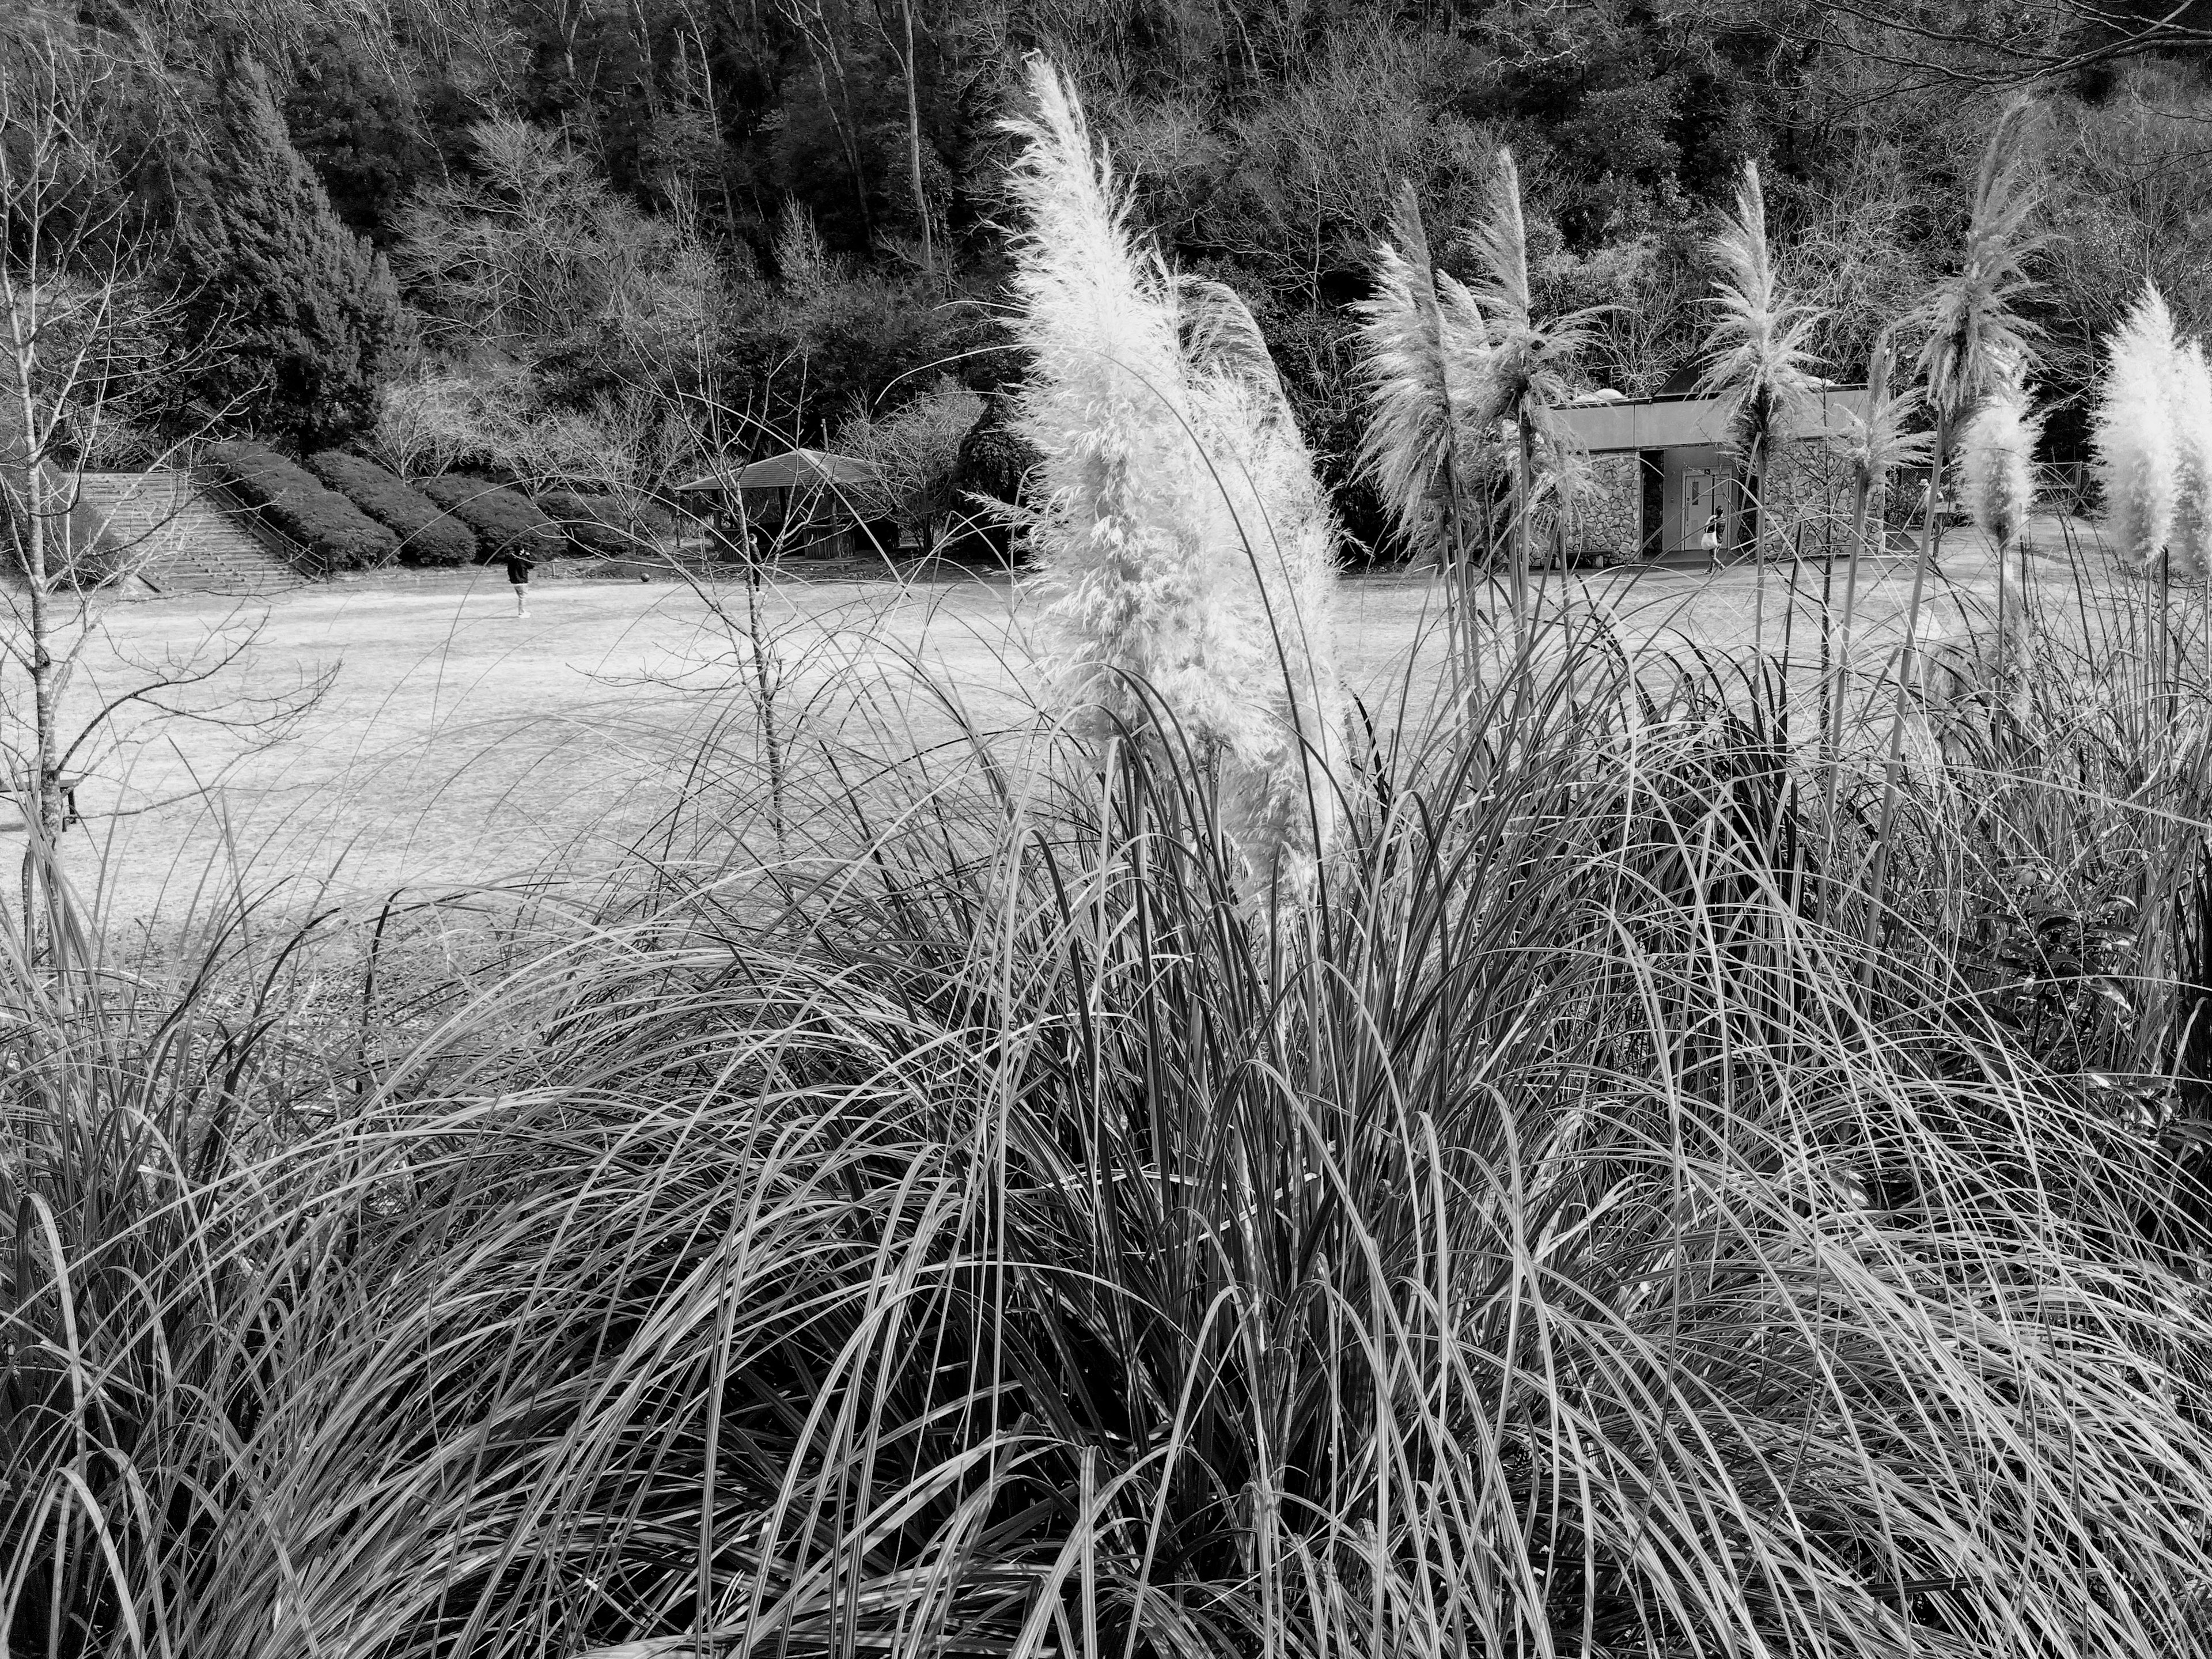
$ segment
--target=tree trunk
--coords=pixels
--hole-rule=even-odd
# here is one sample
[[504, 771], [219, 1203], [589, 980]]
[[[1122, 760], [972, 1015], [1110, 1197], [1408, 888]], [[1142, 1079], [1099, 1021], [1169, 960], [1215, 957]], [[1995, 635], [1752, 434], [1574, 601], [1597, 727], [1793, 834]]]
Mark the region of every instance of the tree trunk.
[[43, 896], [40, 871], [50, 869], [62, 835], [64, 796], [61, 789], [58, 732], [58, 668], [52, 651], [50, 602], [49, 501], [44, 458], [33, 453], [24, 470], [22, 544], [27, 582], [33, 724], [33, 751], [28, 770], [10, 781], [26, 821], [26, 843], [20, 879], [26, 950], [35, 960], [43, 933], [36, 912]]
[[913, 20], [914, 0], [902, 0], [902, 9], [904, 31], [904, 67], [908, 109], [909, 161], [915, 198], [921, 230], [922, 266], [926, 276], [934, 272], [933, 235], [923, 172]]

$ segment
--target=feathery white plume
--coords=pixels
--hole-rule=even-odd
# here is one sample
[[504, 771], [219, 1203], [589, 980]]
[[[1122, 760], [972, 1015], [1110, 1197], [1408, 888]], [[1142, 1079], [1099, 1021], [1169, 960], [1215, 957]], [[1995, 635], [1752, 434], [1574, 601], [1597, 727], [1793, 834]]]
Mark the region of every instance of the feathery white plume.
[[1532, 312], [1522, 195], [1517, 167], [1509, 149], [1499, 149], [1486, 216], [1464, 234], [1464, 242], [1481, 264], [1483, 276], [1471, 300], [1490, 320], [1487, 348], [1470, 377], [1474, 396], [1465, 415], [1479, 430], [1501, 421], [1527, 425], [1535, 443], [1557, 454], [1572, 451], [1573, 440], [1554, 412], [1569, 397], [1564, 371], [1591, 340], [1588, 325], [1602, 307], [1588, 309], [1536, 323]]
[[2173, 524], [2169, 546], [2173, 573], [2200, 580], [2212, 574], [2212, 380], [2201, 341], [2193, 340], [2177, 349], [2171, 366], [2171, 392], [2175, 442], [2176, 485]]
[[1475, 380], [1474, 407], [1467, 412], [1475, 431], [1486, 433], [1496, 423], [1508, 424], [1515, 452], [1515, 550], [1509, 569], [1516, 637], [1525, 645], [1531, 613], [1528, 572], [1534, 557], [1534, 519], [1541, 482], [1534, 471], [1539, 461], [1554, 469], [1575, 453], [1578, 441], [1555, 411], [1567, 398], [1565, 369], [1589, 342], [1588, 310], [1538, 323], [1533, 315], [1521, 181], [1510, 150], [1500, 149], [1487, 214], [1465, 237], [1484, 270], [1475, 295], [1491, 323], [1489, 346]]
[[2105, 497], [2106, 525], [2124, 564], [2142, 569], [2155, 562], [2172, 533], [2177, 490], [2176, 447], [2171, 397], [2172, 366], [2175, 349], [2170, 313], [2155, 287], [2149, 286], [2107, 345], [2109, 369], [2095, 414], [2094, 440]]
[[1212, 669], [1226, 684], [1243, 689], [1256, 715], [1237, 737], [1225, 738], [1224, 824], [1256, 874], [1302, 888], [1311, 874], [1314, 854], [1334, 839], [1338, 801], [1332, 773], [1343, 715], [1334, 633], [1336, 522], [1256, 324], [1239, 295], [1218, 283], [1178, 283], [1197, 434], [1231, 515], [1230, 538], [1212, 553], [1228, 566], [1216, 591], [1226, 610]]
[[1719, 313], [1703, 345], [1711, 362], [1700, 379], [1698, 392], [1719, 399], [1731, 446], [1759, 464], [1777, 436], [1787, 436], [1796, 419], [1814, 400], [1810, 355], [1805, 347], [1815, 319], [1812, 308], [1787, 298], [1774, 266], [1766, 229], [1763, 189], [1757, 163], [1746, 161], [1735, 211], [1707, 247], [1720, 270], [1712, 304]]
[[1036, 63], [1030, 75], [1037, 117], [1009, 125], [1027, 143], [1012, 173], [1012, 189], [1026, 212], [1015, 286], [1022, 304], [1015, 332], [1031, 353], [1035, 370], [1018, 398], [1018, 427], [1039, 452], [1045, 504], [1033, 544], [1053, 598], [1048, 617], [1066, 656], [1057, 666], [1062, 693], [1108, 717], [1137, 726], [1147, 715], [1138, 680], [1204, 726], [1228, 718], [1205, 673], [1209, 608], [1193, 507], [1202, 490], [1170, 286], [1156, 260], [1139, 255], [1072, 95], [1055, 71]]
[[1925, 463], [1933, 439], [1929, 433], [1906, 430], [1924, 400], [1917, 387], [1894, 386], [1895, 343], [1893, 330], [1886, 328], [1878, 337], [1871, 354], [1867, 377], [1866, 413], [1863, 417], [1847, 404], [1839, 405], [1847, 425], [1837, 445], [1852, 474], [1855, 484], [1875, 496], [1885, 489], [1890, 473], [1899, 466]]
[[1435, 270], [1416, 198], [1409, 184], [1402, 186], [1393, 213], [1392, 241], [1376, 248], [1373, 295], [1355, 305], [1370, 412], [1360, 455], [1396, 526], [1419, 561], [1441, 564], [1449, 554], [1456, 493], [1465, 494], [1478, 461], [1466, 428], [1486, 352], [1486, 331], [1477, 303], [1462, 284]]
[[1994, 386], [1963, 433], [1961, 441], [1961, 469], [1967, 501], [1977, 525], [2003, 550], [2013, 544], [2027, 523], [2033, 503], [2032, 455], [2040, 434], [2041, 419], [2032, 413], [2023, 374], [2016, 362], [2000, 368]]
[[2040, 331], [2015, 315], [2016, 302], [2034, 286], [2025, 272], [2026, 260], [2043, 246], [2043, 239], [2027, 229], [2039, 200], [2031, 178], [2028, 125], [2033, 106], [2023, 96], [2004, 108], [1986, 142], [1978, 172], [1960, 268], [1938, 283], [1919, 309], [1929, 331], [1918, 360], [1937, 418], [1948, 423], [1969, 413], [2003, 368], [2033, 361], [2032, 341]]
[[1042, 58], [1029, 70], [1036, 116], [1008, 125], [1025, 143], [1011, 182], [1028, 223], [1017, 248], [1018, 337], [1032, 356], [1032, 372], [1018, 398], [1019, 429], [1038, 451], [1043, 500], [1032, 541], [1049, 601], [1042, 620], [1056, 651], [1060, 693], [1096, 721], [1145, 727], [1155, 698], [1195, 743], [1222, 763], [1224, 823], [1261, 883], [1303, 883], [1333, 828], [1335, 793], [1326, 771], [1339, 714], [1333, 634], [1334, 526], [1256, 328], [1240, 301], [1214, 284], [1177, 284], [1155, 256], [1137, 247], [1070, 88]]

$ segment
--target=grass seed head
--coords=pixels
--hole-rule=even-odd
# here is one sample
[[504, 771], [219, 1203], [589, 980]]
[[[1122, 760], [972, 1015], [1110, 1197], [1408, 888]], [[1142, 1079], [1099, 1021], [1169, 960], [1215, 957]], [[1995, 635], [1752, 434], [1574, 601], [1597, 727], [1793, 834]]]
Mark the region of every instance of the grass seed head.
[[1710, 364], [1699, 380], [1699, 392], [1722, 400], [1731, 444], [1741, 453], [1763, 453], [1771, 440], [1791, 430], [1815, 398], [1810, 371], [1813, 359], [1805, 346], [1817, 318], [1810, 307], [1789, 299], [1777, 275], [1767, 234], [1762, 182], [1756, 162], [1746, 161], [1734, 212], [1708, 248], [1720, 271], [1712, 303], [1719, 313], [1703, 345]]
[[1033, 360], [1019, 402], [1022, 430], [1039, 453], [1045, 502], [1032, 541], [1050, 598], [1043, 624], [1054, 642], [1063, 696], [1097, 731], [1146, 729], [1164, 715], [1201, 751], [1223, 762], [1227, 827], [1254, 870], [1304, 876], [1328, 841], [1334, 792], [1326, 779], [1339, 712], [1331, 616], [1336, 526], [1258, 329], [1243, 301], [1221, 285], [1179, 281], [1131, 234], [1109, 163], [1094, 146], [1073, 90], [1048, 62], [1030, 68], [1035, 115], [1008, 124], [1024, 145], [1012, 181], [1027, 222], [1017, 246], [1018, 335]]
[[1473, 481], [1483, 447], [1473, 417], [1489, 346], [1485, 322], [1475, 298], [1464, 286], [1434, 267], [1417, 199], [1410, 185], [1401, 187], [1392, 216], [1392, 239], [1376, 247], [1370, 296], [1355, 305], [1369, 416], [1361, 447], [1361, 461], [1415, 560], [1436, 566], [1447, 561], [1462, 495]]
[[2033, 506], [2033, 454], [2040, 434], [2041, 420], [2033, 413], [2023, 377], [2016, 367], [2003, 375], [1966, 426], [1961, 440], [1961, 470], [1967, 501], [1977, 525], [2002, 548], [2009, 547], [2023, 529]]
[[2203, 341], [2192, 339], [2176, 349], [2170, 368], [2174, 434], [2175, 485], [2173, 522], [2169, 547], [2175, 573], [2200, 580], [2212, 574], [2212, 374], [2209, 374]]
[[2093, 436], [2105, 499], [2105, 527], [2122, 562], [2131, 568], [2146, 569], [2158, 559], [2173, 531], [2178, 484], [2177, 449], [2173, 400], [2175, 343], [2169, 309], [2156, 289], [2149, 285], [2107, 343], [2107, 373], [2095, 413]]

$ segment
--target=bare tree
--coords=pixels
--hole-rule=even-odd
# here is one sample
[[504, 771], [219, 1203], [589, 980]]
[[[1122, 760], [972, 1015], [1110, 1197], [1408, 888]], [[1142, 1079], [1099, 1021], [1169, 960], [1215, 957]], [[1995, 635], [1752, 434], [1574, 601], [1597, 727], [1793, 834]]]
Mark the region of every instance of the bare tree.
[[2014, 87], [2075, 75], [2082, 70], [2153, 55], [2212, 56], [2212, 29], [2197, 0], [2153, 0], [2139, 6], [2119, 0], [2033, 0], [2008, 6], [1961, 8], [1953, 0], [1812, 0], [1813, 23], [1799, 37], [1877, 59], [1924, 82], [1951, 82], [1982, 87]]
[[872, 0], [873, 17], [878, 32], [899, 66], [905, 91], [908, 162], [919, 228], [921, 267], [926, 276], [935, 273], [932, 209], [925, 172], [919, 95], [915, 30], [915, 0]]
[[925, 555], [933, 549], [938, 521], [957, 505], [955, 481], [962, 441], [983, 412], [983, 399], [945, 374], [934, 387], [884, 416], [860, 413], [840, 428], [838, 449], [870, 463], [878, 482], [859, 492], [855, 505], [864, 519], [889, 518], [919, 533]]
[[100, 453], [103, 432], [126, 418], [179, 364], [167, 338], [174, 308], [155, 279], [159, 260], [132, 219], [117, 175], [119, 147], [109, 123], [118, 65], [58, 27], [18, 33], [0, 58], [0, 513], [9, 565], [0, 641], [0, 761], [29, 835], [21, 882], [27, 937], [35, 938], [41, 873], [74, 813], [76, 778], [134, 717], [207, 722], [272, 737], [320, 695], [320, 684], [307, 681], [270, 696], [228, 696], [220, 684], [250, 655], [258, 625], [225, 630], [201, 649], [125, 662], [122, 681], [94, 687], [82, 710], [71, 713], [70, 684], [101, 632], [107, 600], [134, 574], [164, 526], [159, 513], [125, 532], [101, 521], [85, 489], [88, 459]]

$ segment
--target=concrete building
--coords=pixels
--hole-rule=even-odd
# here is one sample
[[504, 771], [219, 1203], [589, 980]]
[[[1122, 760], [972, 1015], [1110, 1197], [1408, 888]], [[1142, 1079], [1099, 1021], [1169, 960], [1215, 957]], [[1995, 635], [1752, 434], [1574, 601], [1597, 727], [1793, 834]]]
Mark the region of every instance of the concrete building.
[[[1578, 399], [1560, 411], [1565, 423], [1596, 465], [1610, 495], [1627, 496], [1606, 520], [1632, 535], [1633, 546], [1603, 550], [1653, 559], [1698, 553], [1700, 535], [1717, 505], [1723, 519], [1723, 546], [1734, 545], [1745, 502], [1739, 462], [1725, 450], [1723, 404], [1717, 398], [1664, 394], [1638, 399], [1601, 391]], [[1829, 386], [1820, 392], [1816, 407], [1777, 444], [1768, 496], [1769, 528], [1777, 528], [1785, 495], [1796, 500], [1805, 489], [1802, 446], [1826, 438], [1849, 435], [1854, 416], [1863, 417], [1867, 404], [1864, 386]]]

